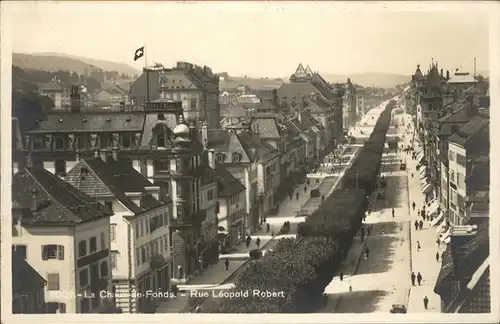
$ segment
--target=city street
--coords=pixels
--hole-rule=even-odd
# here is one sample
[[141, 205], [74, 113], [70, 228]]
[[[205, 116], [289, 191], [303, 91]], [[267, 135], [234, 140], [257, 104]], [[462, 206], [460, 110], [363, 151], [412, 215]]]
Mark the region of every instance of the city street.
[[[385, 177], [387, 184], [385, 200], [376, 200], [374, 208], [365, 221], [366, 226], [371, 228], [371, 233], [364, 244], [357, 238], [344, 264], [344, 278], [342, 282], [336, 276], [325, 291], [329, 295], [328, 305], [319, 312], [357, 313], [374, 312], [389, 312], [393, 304], [402, 304], [407, 305], [410, 286], [410, 256], [409, 227], [410, 222], [407, 171], [399, 171], [400, 161], [405, 153], [397, 153], [391, 152], [383, 156], [381, 175]], [[365, 245], [370, 251], [369, 257], [365, 259], [360, 255]], [[391, 126], [390, 133], [401, 133], [403, 129], [395, 129]], [[395, 214], [392, 218], [392, 208], [394, 208]], [[349, 286], [353, 288], [349, 292]]]

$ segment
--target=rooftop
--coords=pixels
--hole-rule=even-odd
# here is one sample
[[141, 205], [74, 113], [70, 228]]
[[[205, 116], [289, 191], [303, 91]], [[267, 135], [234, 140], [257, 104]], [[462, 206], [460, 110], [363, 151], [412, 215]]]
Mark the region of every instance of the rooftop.
[[215, 170], [218, 186], [218, 197], [228, 197], [233, 196], [240, 193], [245, 190], [245, 186], [242, 185], [240, 181], [235, 178], [222, 164], [216, 162]]

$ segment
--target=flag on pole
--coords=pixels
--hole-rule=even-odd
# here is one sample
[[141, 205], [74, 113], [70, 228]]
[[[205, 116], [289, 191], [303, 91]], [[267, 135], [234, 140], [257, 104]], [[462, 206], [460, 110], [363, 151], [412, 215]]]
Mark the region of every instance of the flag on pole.
[[140, 58], [144, 56], [145, 52], [144, 54], [144, 47], [145, 46], [141, 47], [135, 51], [134, 57], [134, 61], [136, 61]]

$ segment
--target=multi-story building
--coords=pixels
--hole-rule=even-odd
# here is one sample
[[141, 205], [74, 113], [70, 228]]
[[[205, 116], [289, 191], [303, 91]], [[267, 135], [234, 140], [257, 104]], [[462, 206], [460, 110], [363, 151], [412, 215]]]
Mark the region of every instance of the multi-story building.
[[202, 67], [197, 65], [185, 62], [177, 62], [176, 66], [168, 69], [164, 68], [146, 68], [137, 80], [132, 83], [130, 90], [130, 97], [135, 105], [143, 105], [145, 101], [153, 101], [162, 98], [171, 101], [181, 101], [184, 116], [188, 122], [192, 119], [200, 121], [207, 121], [210, 129], [220, 129], [219, 80], [218, 75], [213, 73], [209, 67], [205, 66]]
[[481, 174], [488, 174], [489, 160], [489, 121], [487, 117], [483, 116], [476, 116], [452, 135], [448, 139], [449, 178], [449, 221], [454, 225], [464, 225], [469, 223], [469, 213], [467, 212], [472, 202], [480, 200], [483, 202], [488, 202], [489, 196], [489, 189], [484, 189], [489, 187], [489, 183], [481, 183], [476, 187], [469, 188], [468, 183], [473, 184], [468, 180], [471, 179], [473, 168], [477, 177]]
[[[199, 190], [203, 167], [200, 158], [203, 148], [200, 142], [199, 133], [193, 122], [189, 126], [183, 117], [182, 102], [174, 102], [163, 99], [156, 102], [147, 102], [142, 111], [128, 112], [84, 113], [80, 111], [80, 97], [75, 93], [77, 99], [73, 101], [72, 112], [67, 112], [50, 114], [33, 129], [23, 133], [24, 137], [13, 140], [13, 170], [22, 169], [28, 162], [37, 166], [41, 166], [58, 175], [64, 175], [81, 159], [89, 158], [103, 154], [108, 155], [119, 154], [119, 159], [130, 160], [134, 168], [154, 184], [160, 186], [160, 195], [171, 195], [174, 207], [170, 222], [174, 260], [175, 280], [184, 281], [194, 274], [200, 267], [198, 259], [206, 248], [205, 243], [199, 241], [199, 228], [206, 215], [205, 211], [201, 209]], [[187, 189], [177, 191], [178, 182]], [[18, 132], [12, 136], [21, 136]]]
[[201, 178], [200, 187], [201, 209], [205, 211], [206, 216], [203, 222], [202, 222], [200, 230], [201, 234], [200, 240], [206, 242], [216, 242], [218, 237], [217, 231], [218, 225], [217, 213], [218, 193], [218, 189], [217, 174], [207, 161], [203, 160], [205, 167], [206, 167]]
[[61, 85], [54, 81], [53, 81], [40, 85], [38, 91], [40, 95], [46, 96], [51, 98], [54, 104], [54, 110], [64, 110], [65, 105], [69, 103], [69, 96], [67, 92]]
[[221, 246], [231, 246], [239, 244], [246, 236], [245, 230], [247, 222], [246, 212], [247, 214], [245, 187], [221, 164], [215, 162], [215, 154], [210, 154], [212, 161], [209, 163], [213, 164], [217, 180], [218, 200], [218, 223], [220, 240]]
[[[169, 291], [173, 265], [170, 250], [170, 236], [169, 223], [172, 212], [172, 202], [169, 196], [159, 197], [160, 187], [154, 185], [134, 168], [130, 162], [125, 160], [117, 160], [104, 154], [100, 157], [80, 160], [68, 173], [66, 181], [108, 207], [115, 214], [110, 218], [111, 259], [113, 290], [118, 296], [115, 300], [116, 306], [126, 313], [141, 313], [150, 311], [155, 306], [155, 301], [147, 291]], [[137, 293], [143, 294], [144, 298], [139, 298]]]
[[356, 87], [356, 93], [355, 91], [356, 97], [356, 116], [357, 118], [363, 116], [365, 113], [365, 93], [364, 89], [360, 87]]
[[343, 123], [344, 131], [346, 131], [355, 124], [357, 112], [356, 103], [357, 103], [356, 96], [356, 88], [352, 83], [350, 78], [348, 78], [345, 84], [345, 91], [343, 95], [343, 113], [342, 111], [343, 119]]
[[27, 314], [46, 313], [45, 294], [45, 286], [47, 282], [41, 275], [26, 262], [27, 254], [27, 249], [18, 245], [17, 250], [13, 249], [12, 254], [12, 314]]
[[46, 313], [93, 313], [107, 311], [113, 304], [113, 299], [105, 293], [112, 293], [112, 274], [110, 252], [110, 217], [112, 213], [108, 208], [51, 173], [44, 169], [35, 167], [24, 168], [14, 175], [12, 181], [13, 218], [12, 237], [13, 251], [24, 251], [25, 259], [47, 282], [45, 290]]

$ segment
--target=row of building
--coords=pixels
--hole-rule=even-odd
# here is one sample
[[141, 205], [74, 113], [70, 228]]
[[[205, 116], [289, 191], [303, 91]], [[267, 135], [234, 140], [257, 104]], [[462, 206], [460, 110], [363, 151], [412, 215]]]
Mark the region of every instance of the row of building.
[[438, 63], [432, 62], [425, 76], [418, 65], [411, 83], [405, 90], [406, 109], [414, 111], [417, 133], [414, 139], [416, 157], [420, 165], [420, 175], [422, 182], [422, 189], [437, 211], [433, 225], [439, 225], [437, 229], [438, 239], [449, 245], [443, 255], [442, 268], [436, 283], [435, 292], [442, 297], [442, 312], [490, 312], [489, 257], [489, 187], [490, 183], [489, 146], [489, 97], [488, 82], [481, 77], [457, 70], [453, 75], [438, 68]]
[[55, 313], [79, 313], [120, 311], [134, 313], [154, 312], [156, 301], [151, 292], [170, 293], [173, 284], [184, 283], [218, 260], [220, 248], [240, 243], [263, 223], [267, 215], [278, 212], [280, 202], [294, 185], [304, 180], [306, 172], [344, 139], [343, 85], [330, 86], [318, 73], [304, 75], [301, 65], [292, 78], [292, 82], [271, 93], [272, 98], [260, 97], [261, 101], [251, 114], [220, 123], [227, 118], [219, 102], [218, 77], [209, 68], [181, 62], [175, 68], [147, 69], [131, 87], [133, 109], [124, 111], [89, 111], [82, 108], [81, 87], [76, 85], [71, 89], [70, 110], [50, 112], [31, 129], [20, 129], [18, 120], [13, 119], [12, 237], [14, 313], [46, 312]]

